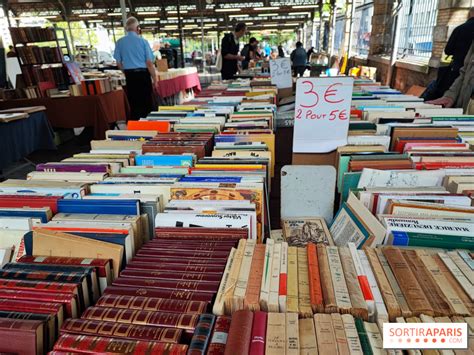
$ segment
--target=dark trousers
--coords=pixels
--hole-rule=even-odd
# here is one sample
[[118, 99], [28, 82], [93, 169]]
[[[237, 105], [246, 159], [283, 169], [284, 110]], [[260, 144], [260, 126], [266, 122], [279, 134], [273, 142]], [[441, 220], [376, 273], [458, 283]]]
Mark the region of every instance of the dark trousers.
[[300, 76], [304, 76], [303, 75], [306, 69], [306, 66], [294, 66], [293, 68], [294, 72], [294, 76], [296, 77]]
[[147, 117], [149, 113], [153, 110], [153, 90], [151, 78], [148, 70], [144, 69], [145, 70], [125, 70], [126, 83], [127, 89], [127, 97], [129, 102], [131, 113], [131, 120], [138, 120]]

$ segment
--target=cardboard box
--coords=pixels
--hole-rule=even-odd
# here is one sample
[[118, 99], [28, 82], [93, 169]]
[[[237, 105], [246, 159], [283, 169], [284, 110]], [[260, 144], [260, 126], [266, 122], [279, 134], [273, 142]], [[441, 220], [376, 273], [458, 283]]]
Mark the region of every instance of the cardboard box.
[[158, 59], [160, 60], [156, 60], [156, 64], [158, 72], [167, 72], [168, 70], [168, 64], [167, 59]]
[[331, 165], [337, 169], [336, 164], [336, 156], [337, 158], [336, 150], [326, 153], [293, 153], [292, 158], [292, 165]]

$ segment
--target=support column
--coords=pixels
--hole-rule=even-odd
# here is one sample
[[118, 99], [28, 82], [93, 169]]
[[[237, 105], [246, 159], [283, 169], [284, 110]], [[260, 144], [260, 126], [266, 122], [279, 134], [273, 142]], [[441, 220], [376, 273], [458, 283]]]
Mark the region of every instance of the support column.
[[184, 56], [184, 50], [183, 41], [184, 39], [182, 25], [182, 21], [180, 11], [180, 0], [178, 0], [177, 6], [178, 26], [179, 35], [180, 43], [180, 51], [181, 67], [183, 68], [185, 67]]
[[125, 0], [120, 0], [120, 5], [122, 16], [122, 21], [124, 28], [127, 20], [127, 16]]
[[374, 10], [372, 18], [372, 29], [371, 33], [369, 54], [372, 55], [383, 54], [387, 54], [391, 53], [392, 31], [392, 20], [393, 22], [392, 13], [394, 0], [382, 0], [374, 2]]

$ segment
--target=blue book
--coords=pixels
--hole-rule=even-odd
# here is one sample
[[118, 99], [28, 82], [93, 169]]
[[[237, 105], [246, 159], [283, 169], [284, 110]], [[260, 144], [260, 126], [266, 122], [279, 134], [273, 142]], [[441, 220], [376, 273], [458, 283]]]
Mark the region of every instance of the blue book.
[[58, 201], [58, 213], [75, 213], [98, 214], [108, 214], [131, 215], [140, 215], [140, 207], [139, 200], [112, 200], [92, 199], [70, 200], [63, 199]]
[[191, 155], [137, 155], [135, 158], [135, 164], [138, 166], [182, 166], [189, 167], [193, 166], [194, 157]]
[[242, 181], [242, 177], [202, 177], [190, 176], [186, 176], [181, 178], [179, 181], [182, 182], [197, 182], [228, 183], [239, 183]]
[[2, 208], [4, 209], [0, 209], [0, 217], [27, 217], [31, 218], [38, 219], [43, 223], [47, 223], [49, 221], [50, 217], [47, 212], [38, 210], [20, 209], [15, 210], [6, 208]]

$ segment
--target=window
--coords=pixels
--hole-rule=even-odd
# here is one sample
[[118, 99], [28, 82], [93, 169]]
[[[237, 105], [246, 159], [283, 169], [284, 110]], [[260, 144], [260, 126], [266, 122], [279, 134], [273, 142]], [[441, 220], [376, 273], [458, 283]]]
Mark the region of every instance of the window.
[[335, 25], [334, 36], [334, 49], [333, 53], [337, 53], [342, 54], [344, 51], [343, 47], [344, 33], [345, 18], [344, 15], [339, 15], [341, 16], [337, 16]]
[[438, 0], [402, 0], [402, 7], [399, 14], [400, 28], [400, 32], [398, 54], [398, 58], [406, 58], [412, 56], [430, 58], [432, 49], [432, 40], [433, 30], [436, 23], [437, 15]]
[[364, 57], [368, 55], [369, 51], [369, 45], [371, 33], [373, 11], [374, 7], [373, 2], [364, 1], [362, 5], [356, 6], [354, 13], [353, 23], [352, 38], [352, 55], [360, 56]]

